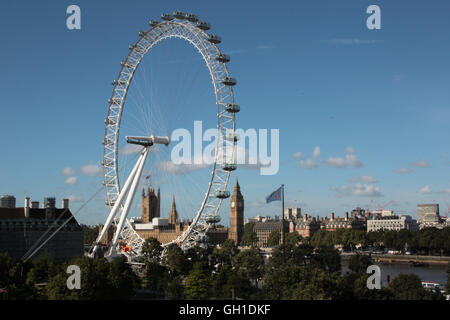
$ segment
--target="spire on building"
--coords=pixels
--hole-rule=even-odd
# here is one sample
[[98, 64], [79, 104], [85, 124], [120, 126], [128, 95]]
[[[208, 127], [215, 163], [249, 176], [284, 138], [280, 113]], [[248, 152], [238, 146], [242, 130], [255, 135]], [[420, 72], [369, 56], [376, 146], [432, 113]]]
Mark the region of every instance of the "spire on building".
[[171, 209], [169, 216], [169, 224], [173, 224], [173, 225], [177, 224], [179, 220], [178, 217], [177, 208], [176, 210], [175, 196], [173, 196], [172, 204]]
[[239, 179], [236, 179], [236, 183], [234, 189], [234, 194], [241, 195], [242, 195], [240, 191], [240, 186], [238, 180]]

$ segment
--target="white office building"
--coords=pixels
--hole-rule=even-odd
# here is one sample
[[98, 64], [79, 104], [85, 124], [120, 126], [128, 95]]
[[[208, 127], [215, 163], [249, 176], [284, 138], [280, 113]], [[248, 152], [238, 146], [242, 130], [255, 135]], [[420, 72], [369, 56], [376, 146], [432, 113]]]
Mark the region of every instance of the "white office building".
[[418, 225], [416, 220], [412, 219], [412, 217], [408, 215], [401, 215], [397, 216], [392, 214], [393, 215], [378, 216], [374, 216], [370, 218], [367, 222], [367, 232], [371, 232], [381, 230], [392, 230], [397, 231], [405, 229], [412, 231], [418, 231]]

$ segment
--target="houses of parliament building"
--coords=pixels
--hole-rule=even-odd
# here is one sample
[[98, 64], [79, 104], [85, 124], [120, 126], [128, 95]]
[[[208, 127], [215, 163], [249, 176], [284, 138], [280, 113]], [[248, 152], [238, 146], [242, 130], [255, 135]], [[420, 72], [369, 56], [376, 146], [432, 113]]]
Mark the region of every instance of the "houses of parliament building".
[[[156, 193], [154, 189], [149, 187], [146, 193], [145, 189], [142, 190], [141, 203], [141, 218], [133, 221], [135, 231], [144, 239], [152, 237], [157, 239], [161, 243], [166, 243], [174, 240], [189, 228], [190, 221], [180, 221], [176, 206], [175, 197], [173, 197], [170, 213], [168, 218], [161, 218], [160, 205], [161, 197], [160, 188]], [[226, 239], [230, 239], [234, 240], [236, 244], [240, 243], [242, 238], [244, 227], [244, 199], [241, 193], [238, 181], [236, 181], [233, 194], [230, 198], [230, 228], [225, 227], [213, 226], [207, 233], [208, 242], [215, 245], [223, 243]]]

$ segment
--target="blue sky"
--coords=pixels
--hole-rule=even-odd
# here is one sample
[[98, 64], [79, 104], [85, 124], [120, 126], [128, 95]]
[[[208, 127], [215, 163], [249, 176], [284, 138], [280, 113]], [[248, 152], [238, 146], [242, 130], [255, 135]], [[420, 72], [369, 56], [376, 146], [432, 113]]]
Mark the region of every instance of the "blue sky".
[[[243, 169], [233, 173], [232, 182], [238, 176], [246, 202], [246, 216], [279, 214], [279, 203], [264, 204], [264, 198], [284, 182], [287, 206], [301, 206], [306, 213], [324, 216], [333, 211], [340, 216], [357, 206], [374, 208], [394, 200], [388, 208], [415, 216], [417, 203], [438, 202], [444, 214], [450, 201], [450, 155], [448, 139], [450, 135], [450, 18], [450, 3], [446, 1], [230, 1], [176, 1], [111, 1], [3, 1], [0, 5], [0, 62], [3, 75], [0, 79], [1, 101], [0, 133], [2, 137], [0, 164], [0, 194], [14, 194], [20, 206], [25, 196], [41, 201], [46, 196], [71, 197], [73, 212], [101, 187], [102, 177], [97, 165], [102, 161], [102, 144], [107, 105], [112, 89], [110, 84], [119, 71], [119, 63], [128, 54], [128, 45], [136, 41], [138, 31], [147, 29], [149, 20], [158, 19], [161, 13], [177, 10], [194, 13], [211, 23], [213, 31], [222, 37], [221, 50], [233, 57], [229, 67], [233, 76], [237, 78], [236, 100], [242, 109], [238, 117], [238, 127], [280, 129], [280, 170], [276, 176], [261, 176], [257, 170]], [[100, 195], [78, 215], [82, 223], [101, 223], [107, 214]], [[80, 5], [82, 17], [82, 30], [71, 31], [66, 28], [66, 8], [71, 4]], [[368, 30], [366, 8], [373, 3], [381, 7], [381, 30]]]

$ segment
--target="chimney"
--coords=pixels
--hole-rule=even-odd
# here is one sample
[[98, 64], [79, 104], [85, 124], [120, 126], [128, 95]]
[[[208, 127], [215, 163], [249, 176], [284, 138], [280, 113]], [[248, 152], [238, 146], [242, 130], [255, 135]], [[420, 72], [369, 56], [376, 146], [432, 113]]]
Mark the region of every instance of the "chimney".
[[348, 222], [348, 212], [345, 212], [344, 217], [346, 222], [347, 220]]
[[333, 222], [334, 218], [334, 213], [333, 211], [330, 215], [330, 220], [332, 220]]
[[29, 218], [30, 206], [30, 197], [25, 197], [24, 208], [24, 212], [25, 218]]
[[307, 219], [307, 214], [304, 214], [303, 217], [303, 221], [305, 221], [306, 223]]
[[45, 217], [47, 219], [51, 219], [55, 218], [55, 198], [53, 197], [46, 197], [48, 198], [44, 198]]
[[31, 204], [31, 208], [35, 209], [39, 208], [39, 201], [32, 201]]
[[65, 209], [69, 209], [69, 200], [68, 198], [64, 198], [63, 200], [62, 198], [62, 208]]

